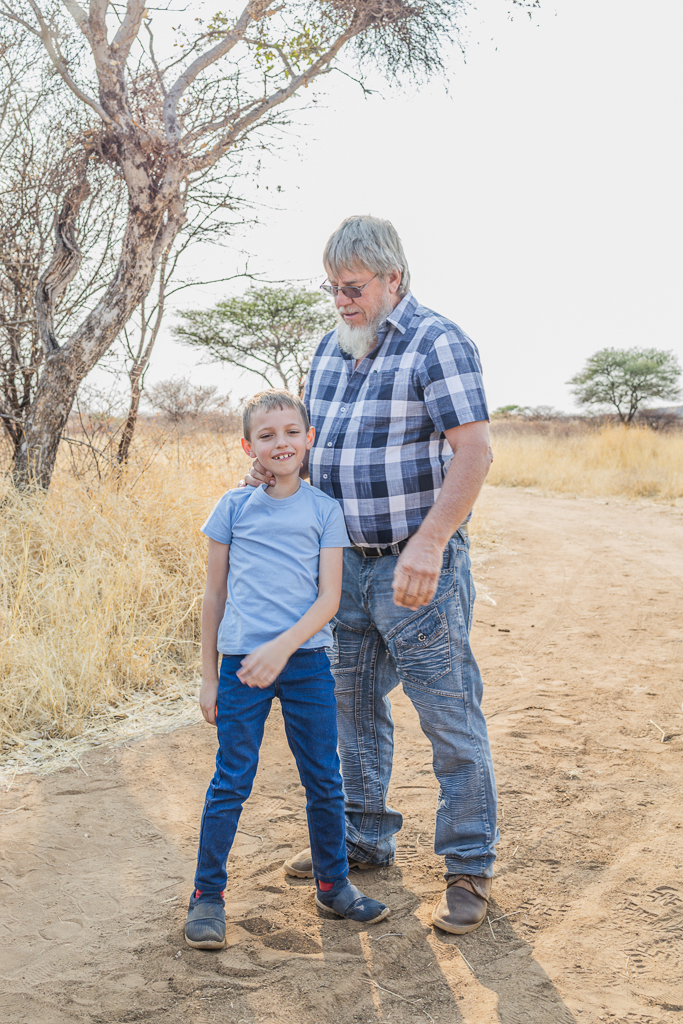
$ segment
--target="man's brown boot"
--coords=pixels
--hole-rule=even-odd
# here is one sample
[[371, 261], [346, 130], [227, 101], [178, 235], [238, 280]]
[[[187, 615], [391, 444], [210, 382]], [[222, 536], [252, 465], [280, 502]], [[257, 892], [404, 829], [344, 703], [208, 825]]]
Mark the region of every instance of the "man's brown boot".
[[447, 932], [455, 934], [463, 934], [475, 930], [485, 920], [491, 889], [492, 879], [487, 877], [459, 874], [447, 878], [447, 888], [432, 914], [433, 924]]
[[[313, 878], [313, 872], [311, 852], [310, 848], [308, 848], [284, 862], [284, 870], [286, 875], [302, 878]], [[382, 867], [390, 866], [393, 862], [393, 857], [392, 860], [383, 864], [378, 864], [366, 862], [360, 862], [349, 858], [349, 869], [367, 870], [378, 869]]]

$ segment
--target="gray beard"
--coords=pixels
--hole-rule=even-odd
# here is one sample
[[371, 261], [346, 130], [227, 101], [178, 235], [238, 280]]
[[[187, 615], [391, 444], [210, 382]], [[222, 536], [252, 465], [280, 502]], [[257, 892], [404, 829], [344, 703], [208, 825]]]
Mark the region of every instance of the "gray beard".
[[380, 308], [371, 321], [364, 326], [354, 327], [344, 321], [338, 312], [337, 338], [340, 349], [357, 360], [363, 359], [377, 344], [377, 332], [380, 325], [393, 310], [392, 303], [388, 299], [385, 304]]

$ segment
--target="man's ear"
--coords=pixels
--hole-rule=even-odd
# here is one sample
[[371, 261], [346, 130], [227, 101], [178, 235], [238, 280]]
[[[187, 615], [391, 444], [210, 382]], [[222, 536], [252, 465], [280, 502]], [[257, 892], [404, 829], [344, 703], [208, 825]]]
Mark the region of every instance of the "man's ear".
[[241, 443], [242, 447], [247, 456], [251, 458], [256, 458], [256, 456], [252, 449], [249, 441], [245, 437], [241, 437]]
[[398, 291], [401, 281], [402, 275], [400, 271], [396, 269], [390, 272], [387, 278], [389, 292], [393, 294]]
[[306, 437], [306, 446], [307, 450], [310, 450], [313, 444], [315, 436], [315, 429], [312, 425], [308, 431]]

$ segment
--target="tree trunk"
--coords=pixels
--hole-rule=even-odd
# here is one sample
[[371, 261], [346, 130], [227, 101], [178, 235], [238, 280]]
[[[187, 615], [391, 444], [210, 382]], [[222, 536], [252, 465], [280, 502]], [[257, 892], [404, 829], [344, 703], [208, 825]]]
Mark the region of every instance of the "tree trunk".
[[156, 310], [156, 319], [151, 331], [149, 343], [145, 346], [145, 336], [148, 326], [145, 315], [145, 306], [144, 297], [141, 306], [141, 335], [139, 347], [130, 371], [131, 395], [129, 410], [117, 453], [117, 459], [120, 467], [127, 462], [132, 440], [136, 427], [144, 377], [149, 364], [164, 314], [170, 246], [163, 251], [159, 269], [159, 283]]
[[47, 356], [34, 401], [26, 422], [23, 438], [15, 453], [12, 475], [13, 484], [20, 490], [39, 488], [45, 490], [49, 487], [61, 435], [71, 410], [79, 384], [85, 374], [76, 369], [70, 352], [66, 347]]
[[151, 286], [162, 251], [170, 247], [184, 219], [184, 211], [176, 190], [175, 197], [163, 207], [144, 211], [138, 209], [130, 211], [117, 274], [98, 303], [77, 331], [60, 349], [47, 352], [34, 401], [25, 423], [24, 436], [12, 466], [12, 479], [16, 489], [49, 488], [62, 432], [67, 421], [80, 383], [111, 345]]
[[131, 376], [131, 397], [128, 414], [126, 419], [117, 452], [117, 462], [123, 466], [128, 460], [130, 448], [137, 421], [142, 390], [140, 382], [142, 374], [142, 368], [136, 367]]

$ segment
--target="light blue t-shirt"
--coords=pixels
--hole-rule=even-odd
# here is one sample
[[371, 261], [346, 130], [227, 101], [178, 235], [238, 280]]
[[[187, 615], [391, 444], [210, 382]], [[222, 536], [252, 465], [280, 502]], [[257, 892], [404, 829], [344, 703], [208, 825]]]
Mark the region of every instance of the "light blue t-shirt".
[[[202, 532], [212, 539], [230, 546], [227, 601], [223, 618], [219, 628], [217, 648], [221, 654], [246, 655], [292, 626], [305, 614], [318, 597], [319, 552], [321, 548], [350, 546], [341, 509], [337, 501], [302, 480], [299, 490], [288, 498], [278, 499], [271, 497], [263, 485], [230, 490], [220, 499], [202, 528]], [[302, 650], [332, 646], [331, 628], [327, 625], [302, 645]]]

